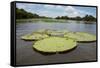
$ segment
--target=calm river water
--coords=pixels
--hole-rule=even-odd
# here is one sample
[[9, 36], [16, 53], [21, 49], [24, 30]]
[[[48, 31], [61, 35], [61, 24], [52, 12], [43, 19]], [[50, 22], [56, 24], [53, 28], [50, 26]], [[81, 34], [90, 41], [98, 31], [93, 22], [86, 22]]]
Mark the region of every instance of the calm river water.
[[17, 65], [24, 65], [39, 64], [54, 63], [74, 62], [87, 61], [95, 61], [96, 59], [96, 42], [86, 43], [78, 43], [78, 47], [71, 51], [66, 53], [58, 54], [48, 55], [44, 55], [40, 53], [35, 51], [36, 50], [33, 50], [32, 46], [34, 42], [32, 41], [25, 41], [20, 39], [21, 36], [26, 34], [30, 33], [39, 29], [50, 29], [63, 30], [74, 31], [74, 32], [78, 31], [87, 32], [92, 34], [96, 34], [96, 24], [95, 22], [91, 24], [86, 24], [82, 21], [73, 21], [69, 20], [63, 23], [58, 21], [59, 22], [52, 22], [36, 21], [26, 21], [17, 23], [16, 28], [16, 61]]

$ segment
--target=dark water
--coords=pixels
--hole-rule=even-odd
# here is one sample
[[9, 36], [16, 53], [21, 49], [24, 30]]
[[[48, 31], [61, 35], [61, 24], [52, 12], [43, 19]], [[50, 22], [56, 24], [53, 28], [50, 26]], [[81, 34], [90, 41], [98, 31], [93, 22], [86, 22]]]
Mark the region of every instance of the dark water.
[[84, 24], [84, 22], [82, 21], [67, 21], [66, 23], [56, 22], [57, 23], [51, 22], [53, 23], [47, 22], [49, 23], [41, 21], [33, 22], [35, 21], [31, 22], [27, 22], [27, 21], [23, 23], [18, 23], [16, 27], [16, 32], [17, 30], [16, 35], [17, 35], [16, 38], [17, 36], [16, 43], [16, 64], [19, 65], [23, 65], [38, 64], [54, 63], [72, 62], [88, 61], [95, 61], [96, 59], [96, 42], [86, 43], [78, 43], [77, 46], [78, 44], [77, 48], [76, 48], [73, 50], [72, 51], [60, 54], [44, 55], [34, 50], [33, 51], [32, 45], [35, 43], [32, 41], [25, 41], [20, 39], [21, 36], [32, 32], [39, 29], [49, 29], [64, 30], [75, 31], [73, 32], [78, 31], [87, 32], [92, 34], [96, 34], [96, 26], [95, 22], [94, 24]]

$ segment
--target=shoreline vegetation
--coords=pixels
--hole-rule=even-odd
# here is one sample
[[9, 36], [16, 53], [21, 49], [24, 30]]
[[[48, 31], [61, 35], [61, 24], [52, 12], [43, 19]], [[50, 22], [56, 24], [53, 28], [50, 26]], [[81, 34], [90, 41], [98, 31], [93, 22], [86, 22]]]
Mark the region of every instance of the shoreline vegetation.
[[[39, 16], [38, 14], [34, 13], [34, 14], [30, 12], [28, 12], [23, 9], [16, 8], [16, 21], [24, 21], [28, 20], [26, 21], [39, 21], [52, 22], [58, 22], [59, 21], [63, 23], [64, 21], [66, 23], [67, 20], [71, 20], [80, 21], [84, 21], [86, 23], [96, 22], [96, 18], [91, 15], [86, 15], [83, 17], [78, 16], [76, 17], [60, 16], [58, 16], [54, 18], [45, 16]], [[25, 19], [26, 19], [26, 20], [25, 20]]]

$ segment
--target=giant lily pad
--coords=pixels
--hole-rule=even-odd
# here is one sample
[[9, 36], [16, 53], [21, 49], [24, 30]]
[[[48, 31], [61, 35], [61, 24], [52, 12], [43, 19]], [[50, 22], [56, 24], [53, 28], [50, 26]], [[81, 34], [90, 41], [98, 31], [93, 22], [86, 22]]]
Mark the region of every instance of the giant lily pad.
[[64, 37], [69, 38], [75, 39], [76, 41], [81, 42], [87, 42], [96, 41], [96, 36], [95, 35], [83, 32], [70, 32], [66, 34], [65, 33]]
[[43, 33], [41, 34], [47, 33], [45, 32], [49, 29], [42, 29], [38, 30], [32, 33]]
[[65, 33], [70, 32], [67, 30], [60, 30], [62, 31], [57, 30], [47, 29], [43, 29], [35, 31], [32, 33], [37, 33], [46, 34], [52, 36], [64, 36]]
[[65, 36], [63, 35], [69, 31], [62, 30], [64, 31], [52, 30], [48, 30], [47, 33], [48, 35], [53, 36]]
[[21, 39], [26, 40], [38, 40], [43, 39], [49, 37], [49, 36], [45, 34], [35, 33], [33, 34], [28, 34], [21, 37]]
[[76, 41], [72, 40], [73, 39], [69, 39], [58, 37], [48, 37], [50, 38], [46, 38], [42, 40], [37, 41], [33, 46], [33, 48], [41, 52], [53, 53], [58, 52], [68, 51], [68, 50], [72, 49], [77, 46], [76, 43], [77, 45]]
[[63, 36], [65, 34], [61, 32], [52, 32], [48, 34], [51, 36]]

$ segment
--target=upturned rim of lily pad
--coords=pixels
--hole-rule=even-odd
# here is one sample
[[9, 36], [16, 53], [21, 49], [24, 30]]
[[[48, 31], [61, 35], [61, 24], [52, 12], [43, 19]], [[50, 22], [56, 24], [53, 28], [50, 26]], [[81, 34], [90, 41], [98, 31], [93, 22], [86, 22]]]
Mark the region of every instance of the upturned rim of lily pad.
[[78, 42], [95, 42], [96, 40], [96, 36], [92, 34], [85, 32], [70, 32], [64, 35], [65, 38], [70, 38], [76, 40]]
[[49, 37], [47, 34], [33, 33], [31, 34], [27, 34], [21, 37], [21, 39], [28, 41], [35, 41], [43, 39]]
[[38, 51], [40, 52], [49, 53], [58, 53], [71, 50], [72, 49], [76, 47], [77, 46], [77, 42], [76, 41], [72, 39], [68, 39], [60, 37], [49, 37], [47, 38], [46, 38], [42, 40], [40, 40], [34, 43], [33, 48]]

